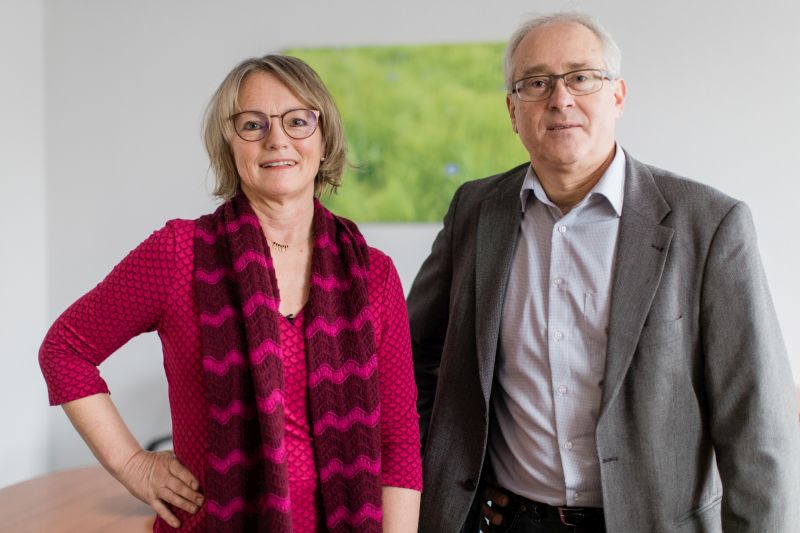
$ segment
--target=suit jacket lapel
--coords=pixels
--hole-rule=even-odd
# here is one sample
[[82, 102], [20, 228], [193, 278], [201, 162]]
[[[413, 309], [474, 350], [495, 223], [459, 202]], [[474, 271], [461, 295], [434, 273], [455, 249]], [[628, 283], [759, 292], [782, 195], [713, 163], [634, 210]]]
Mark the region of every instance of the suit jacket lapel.
[[657, 188], [649, 169], [626, 153], [626, 177], [623, 210], [620, 220], [615, 272], [613, 277], [605, 375], [600, 415], [600, 419], [620, 388], [633, 357], [645, 319], [660, 281], [673, 233], [673, 229], [659, 224], [671, 209]]
[[478, 223], [476, 247], [476, 344], [481, 387], [485, 402], [489, 400], [495, 364], [503, 302], [521, 220], [520, 201], [520, 189], [529, 165], [525, 165], [509, 172], [506, 179], [500, 180], [495, 193], [482, 201]]

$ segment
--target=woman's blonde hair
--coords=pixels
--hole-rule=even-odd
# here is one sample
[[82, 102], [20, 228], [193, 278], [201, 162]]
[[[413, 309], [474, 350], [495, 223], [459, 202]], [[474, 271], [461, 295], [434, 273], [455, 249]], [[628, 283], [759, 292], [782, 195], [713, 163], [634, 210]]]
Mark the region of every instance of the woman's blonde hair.
[[238, 104], [239, 89], [245, 78], [253, 72], [265, 72], [275, 76], [310, 107], [320, 112], [319, 122], [322, 138], [324, 159], [315, 178], [315, 193], [318, 197], [328, 188], [335, 191], [341, 182], [341, 176], [346, 163], [346, 143], [341, 118], [332, 97], [316, 72], [300, 59], [290, 56], [272, 54], [257, 58], [247, 59], [238, 64], [224, 79], [210, 100], [203, 122], [203, 136], [205, 147], [209, 155], [211, 167], [216, 179], [214, 195], [224, 200], [232, 199], [239, 187], [239, 176], [230, 146], [230, 141], [235, 133], [230, 117], [241, 110]]

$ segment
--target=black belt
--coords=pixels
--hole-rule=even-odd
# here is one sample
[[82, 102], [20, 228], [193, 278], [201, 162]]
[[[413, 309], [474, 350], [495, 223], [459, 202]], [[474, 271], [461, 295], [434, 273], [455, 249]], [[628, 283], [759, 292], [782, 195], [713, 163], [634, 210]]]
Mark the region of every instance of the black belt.
[[505, 507], [509, 510], [526, 514], [538, 520], [556, 520], [566, 526], [581, 528], [595, 528], [603, 530], [605, 522], [602, 508], [590, 507], [552, 506], [545, 503], [533, 501], [510, 492], [505, 489], [500, 489], [509, 496], [509, 504]]

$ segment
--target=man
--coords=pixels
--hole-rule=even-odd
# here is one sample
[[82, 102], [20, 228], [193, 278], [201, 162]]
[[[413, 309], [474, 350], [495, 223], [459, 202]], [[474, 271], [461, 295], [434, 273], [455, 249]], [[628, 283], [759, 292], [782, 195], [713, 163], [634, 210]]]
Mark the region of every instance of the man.
[[424, 447], [421, 531], [438, 533], [488, 530], [544, 532], [798, 532], [800, 437], [794, 407], [791, 374], [756, 246], [754, 229], [747, 206], [713, 189], [637, 161], [615, 144], [615, 123], [622, 113], [627, 88], [619, 75], [620, 55], [611, 37], [591, 19], [579, 14], [559, 14], [529, 21], [511, 38], [506, 57], [507, 103], [512, 125], [532, 160], [503, 174], [464, 184], [454, 196], [442, 229], [408, 297]]

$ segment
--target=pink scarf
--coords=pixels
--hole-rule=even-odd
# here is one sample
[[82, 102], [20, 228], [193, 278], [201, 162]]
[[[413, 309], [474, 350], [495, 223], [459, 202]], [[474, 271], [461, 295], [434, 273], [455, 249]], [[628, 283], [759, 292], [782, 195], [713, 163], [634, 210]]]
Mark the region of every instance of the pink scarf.
[[[199, 309], [205, 389], [209, 405], [208, 421], [210, 425], [205, 490], [209, 531], [251, 531], [292, 532], [284, 436], [284, 372], [279, 330], [279, 294], [270, 251], [257, 218], [242, 192], [197, 222], [195, 236], [195, 289]], [[329, 531], [379, 532], [381, 528], [381, 481], [377, 358], [367, 287], [369, 264], [368, 247], [353, 222], [336, 217], [314, 199], [312, 270], [309, 299], [305, 309], [304, 332], [307, 354], [309, 408], [326, 525]]]

